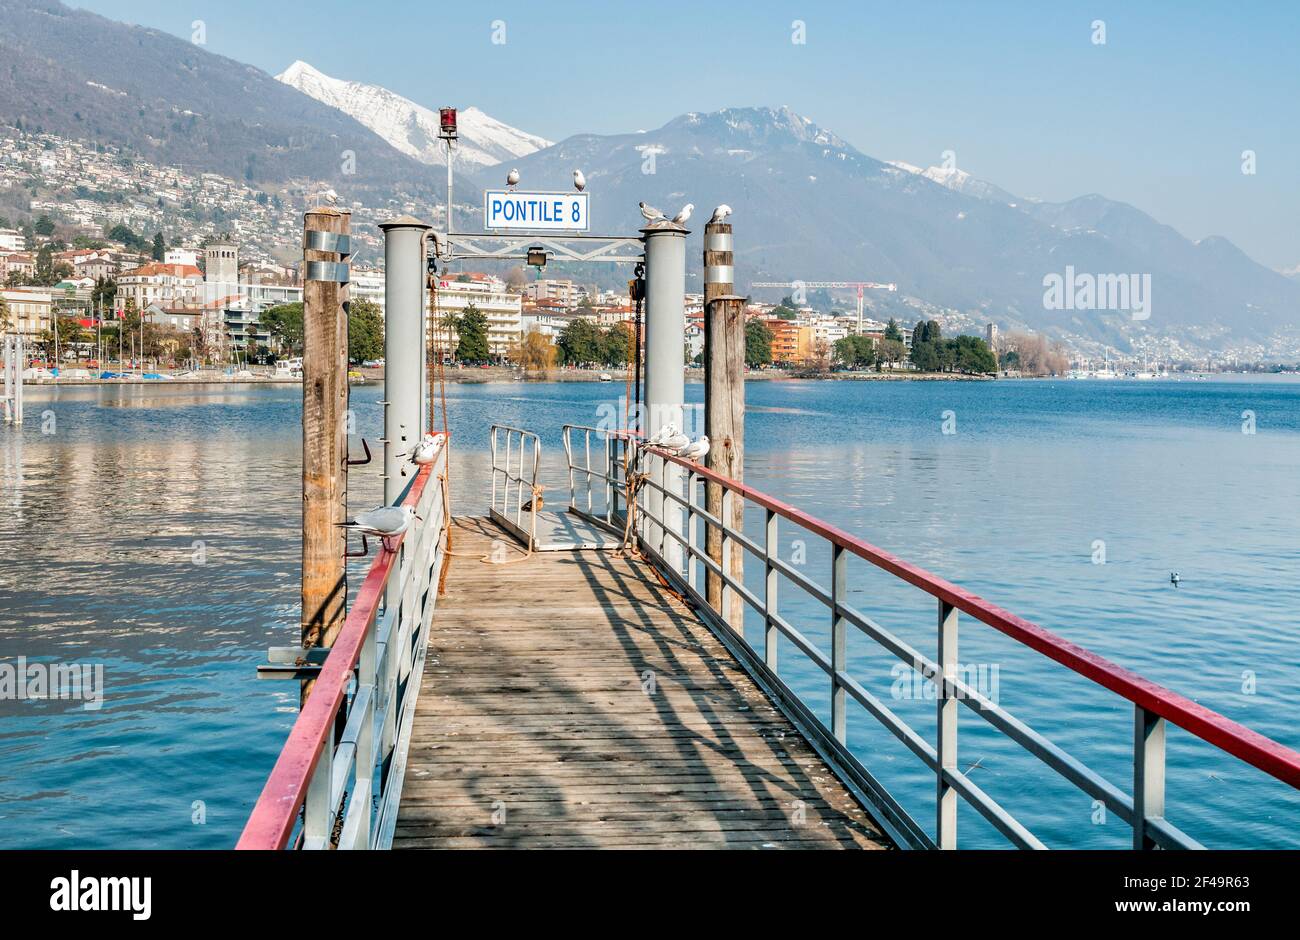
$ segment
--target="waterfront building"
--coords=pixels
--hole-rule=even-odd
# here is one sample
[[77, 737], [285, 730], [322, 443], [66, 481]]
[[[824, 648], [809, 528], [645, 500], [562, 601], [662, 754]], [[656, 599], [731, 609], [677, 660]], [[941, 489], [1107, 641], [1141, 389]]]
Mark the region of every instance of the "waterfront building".
[[0, 288], [0, 294], [8, 311], [9, 324], [8, 331], [20, 335], [29, 343], [35, 341], [46, 331], [52, 329], [53, 297], [49, 289], [25, 288]]
[[152, 304], [170, 308], [200, 305], [203, 281], [203, 273], [193, 265], [154, 262], [122, 273], [119, 278], [116, 305], [119, 311], [123, 311], [128, 300], [133, 301], [136, 310], [143, 310]]
[[[489, 275], [476, 273], [443, 278], [437, 283], [435, 320], [440, 324], [448, 316], [460, 317], [471, 304], [487, 317], [489, 354], [494, 357], [503, 357], [521, 341], [523, 330], [521, 295], [510, 293], [502, 279]], [[445, 346], [448, 341], [445, 330], [439, 330], [440, 344]], [[450, 339], [452, 352], [458, 339], [453, 330]]]

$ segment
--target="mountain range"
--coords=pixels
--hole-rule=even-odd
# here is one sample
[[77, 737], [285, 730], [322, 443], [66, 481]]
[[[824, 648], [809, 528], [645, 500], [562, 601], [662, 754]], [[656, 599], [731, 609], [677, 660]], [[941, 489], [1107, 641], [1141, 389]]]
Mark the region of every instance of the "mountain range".
[[[276, 78], [281, 82], [356, 119], [385, 140], [395, 149], [426, 164], [446, 166], [446, 144], [438, 137], [439, 120], [438, 113], [382, 87], [329, 77], [305, 62], [296, 61]], [[551, 142], [539, 136], [515, 129], [485, 114], [476, 107], [459, 110], [456, 162], [474, 167], [486, 167], [550, 146]]]
[[[554, 143], [535, 133], [515, 129], [471, 107], [461, 110], [457, 186], [460, 213], [469, 216], [482, 204], [472, 195], [486, 180], [501, 186], [507, 166], [520, 168], [524, 189], [567, 190], [575, 167], [586, 172], [594, 232], [633, 233], [643, 223], [636, 205], [643, 200], [672, 214], [687, 201], [697, 206], [688, 258], [698, 285], [702, 222], [715, 204], [726, 202], [734, 211], [738, 287], [757, 280], [868, 280], [897, 282], [900, 291], [884, 304], [912, 303], [961, 312], [976, 322], [989, 320], [1123, 345], [1134, 324], [1129, 312], [1045, 309], [1044, 278], [1068, 273], [1151, 275], [1151, 317], [1136, 328], [1177, 332], [1220, 344], [1228, 337], [1264, 340], [1300, 329], [1300, 281], [1257, 264], [1225, 238], [1192, 241], [1135, 207], [1094, 194], [1059, 203], [1032, 201], [952, 166], [921, 168], [864, 154], [832, 131], [787, 108], [749, 107], [680, 115], [654, 130], [610, 135], [579, 134]], [[440, 200], [442, 185], [436, 112], [381, 87], [333, 78], [299, 61], [276, 77], [156, 30], [122, 24], [48, 0], [0, 0], [0, 122], [127, 148], [152, 162], [198, 168], [269, 186], [293, 180], [326, 183], [347, 197], [382, 206], [386, 196], [425, 206]], [[353, 176], [340, 169], [347, 151], [355, 155]]]

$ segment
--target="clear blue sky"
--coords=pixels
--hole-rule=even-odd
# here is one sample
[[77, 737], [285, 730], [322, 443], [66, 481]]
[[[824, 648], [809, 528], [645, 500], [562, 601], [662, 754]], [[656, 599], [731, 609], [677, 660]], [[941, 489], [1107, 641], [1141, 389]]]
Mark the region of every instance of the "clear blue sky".
[[[1223, 234], [1269, 267], [1300, 265], [1300, 2], [1285, 0], [1238, 2], [951, 2], [823, 3], [811, 2], [712, 4], [692, 0], [490, 3], [222, 0], [71, 0], [77, 6], [189, 38], [192, 20], [205, 20], [209, 50], [276, 73], [299, 57], [330, 75], [381, 84], [430, 107], [475, 105], [505, 122], [557, 140], [578, 132], [614, 133], [656, 127], [682, 112], [745, 105], [789, 105], [872, 156], [929, 166], [953, 149], [959, 167], [1020, 195], [1058, 201], [1093, 192], [1135, 204], [1192, 239]], [[1241, 173], [1241, 152], [1257, 152], [1257, 175]], [[492, 20], [506, 21], [506, 45], [491, 44]], [[791, 43], [791, 22], [806, 22], [806, 45]], [[1106, 23], [1106, 45], [1093, 45], [1091, 23]]]

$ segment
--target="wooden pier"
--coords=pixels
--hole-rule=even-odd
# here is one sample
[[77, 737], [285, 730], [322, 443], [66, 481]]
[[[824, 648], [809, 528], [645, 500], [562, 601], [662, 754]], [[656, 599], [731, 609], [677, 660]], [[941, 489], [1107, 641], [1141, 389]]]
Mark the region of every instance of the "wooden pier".
[[497, 541], [510, 543], [509, 558], [520, 558], [518, 547], [490, 520], [465, 517], [453, 520], [454, 559], [430, 631], [427, 656], [412, 729], [393, 848], [886, 848], [891, 844], [843, 785], [681, 599], [661, 583], [648, 564], [607, 551], [549, 552], [506, 565], [482, 563]]

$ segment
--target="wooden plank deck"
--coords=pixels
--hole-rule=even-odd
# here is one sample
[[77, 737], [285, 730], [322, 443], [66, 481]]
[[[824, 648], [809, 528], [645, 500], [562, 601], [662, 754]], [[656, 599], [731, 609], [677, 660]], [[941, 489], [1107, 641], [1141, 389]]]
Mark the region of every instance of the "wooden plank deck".
[[719, 642], [643, 563], [601, 552], [548, 553], [507, 565], [481, 564], [496, 538], [507, 541], [511, 558], [521, 557], [513, 542], [487, 519], [456, 518], [447, 593], [438, 602], [415, 718], [393, 848], [888, 848], [888, 839]]

